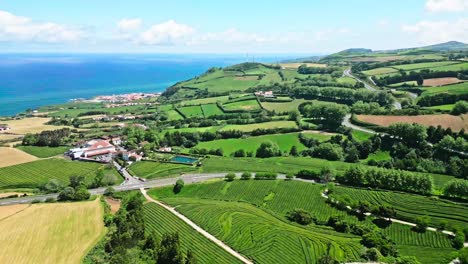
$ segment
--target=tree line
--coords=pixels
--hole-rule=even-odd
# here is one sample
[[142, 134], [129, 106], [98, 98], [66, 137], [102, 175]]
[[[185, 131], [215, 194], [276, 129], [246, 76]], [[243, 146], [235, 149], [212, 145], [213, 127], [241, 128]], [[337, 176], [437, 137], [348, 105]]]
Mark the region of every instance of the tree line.
[[23, 145], [40, 146], [44, 146], [57, 147], [64, 143], [71, 134], [70, 128], [61, 128], [63, 129], [52, 130], [48, 130], [40, 132], [41, 133], [33, 134], [29, 133], [24, 136], [22, 142]]

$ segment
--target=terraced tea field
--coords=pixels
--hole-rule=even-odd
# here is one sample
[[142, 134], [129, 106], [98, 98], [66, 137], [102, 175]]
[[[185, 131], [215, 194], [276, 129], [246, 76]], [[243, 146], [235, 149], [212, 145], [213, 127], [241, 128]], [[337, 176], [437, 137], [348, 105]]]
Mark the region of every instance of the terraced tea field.
[[184, 253], [189, 249], [191, 249], [199, 263], [224, 263], [228, 264], [233, 263], [242, 263], [236, 258], [197, 232], [191, 227], [171, 213], [155, 203], [148, 203], [144, 206], [145, 222], [145, 229], [149, 232], [155, 232], [160, 237], [167, 232], [173, 232], [177, 231], [179, 234], [181, 242], [181, 247]]

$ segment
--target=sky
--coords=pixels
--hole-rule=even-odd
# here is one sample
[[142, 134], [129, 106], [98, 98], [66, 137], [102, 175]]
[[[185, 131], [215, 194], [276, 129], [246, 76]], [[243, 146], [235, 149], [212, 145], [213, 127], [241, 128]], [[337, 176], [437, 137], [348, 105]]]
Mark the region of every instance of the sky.
[[29, 52], [124, 53], [229, 53], [242, 54], [246, 53], [325, 54], [349, 48], [370, 48], [376, 50], [413, 47], [455, 40], [468, 43], [468, 0], [396, 0], [386, 1], [364, 0], [290, 0], [286, 1], [252, 0], [221, 1], [217, 0], [134, 0], [130, 1], [118, 0], [0, 0], [0, 53]]

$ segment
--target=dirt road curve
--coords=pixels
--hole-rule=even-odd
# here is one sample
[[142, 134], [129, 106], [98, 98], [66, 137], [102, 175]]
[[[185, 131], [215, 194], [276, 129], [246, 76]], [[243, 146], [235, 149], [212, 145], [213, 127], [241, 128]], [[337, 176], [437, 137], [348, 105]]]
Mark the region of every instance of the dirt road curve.
[[169, 211], [182, 220], [198, 232], [219, 246], [235, 257], [242, 261], [243, 263], [252, 264], [253, 264], [253, 262], [249, 260], [234, 250], [200, 227], [193, 222], [182, 214], [178, 212], [173, 208], [156, 200], [155, 200], [149, 196], [144, 188], [140, 188], [140, 190], [146, 199], [151, 202], [155, 203]]

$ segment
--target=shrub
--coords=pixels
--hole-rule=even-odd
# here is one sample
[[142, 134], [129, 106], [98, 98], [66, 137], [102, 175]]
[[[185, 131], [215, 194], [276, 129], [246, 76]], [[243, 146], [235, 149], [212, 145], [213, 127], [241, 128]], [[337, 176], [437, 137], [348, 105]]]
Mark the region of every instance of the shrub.
[[464, 248], [459, 251], [458, 259], [459, 257], [460, 264], [468, 264], [468, 248]]
[[242, 180], [250, 180], [252, 178], [252, 174], [249, 172], [244, 172], [243, 174], [242, 172], [241, 179]]
[[110, 187], [106, 188], [106, 189], [104, 193], [105, 196], [113, 196], [115, 192], [115, 189], [113, 187]]
[[56, 198], [52, 197], [47, 197], [49, 198], [46, 198], [45, 202], [48, 203], [53, 203], [57, 201]]
[[234, 180], [236, 176], [234, 173], [229, 173], [225, 175], [225, 179], [230, 182], [233, 181], [234, 181]]
[[41, 203], [41, 200], [39, 199], [35, 199], [31, 201], [32, 204]]
[[429, 225], [429, 218], [427, 217], [418, 217], [416, 220], [416, 226], [413, 227], [413, 230], [417, 232], [422, 233], [426, 232], [427, 228]]
[[176, 182], [176, 184], [174, 186], [173, 191], [175, 194], [180, 193], [180, 192], [184, 186], [185, 184], [183, 180], [182, 179], [178, 179]]
[[289, 171], [286, 175], [286, 179], [288, 180], [292, 180], [294, 178], [294, 174], [290, 172]]
[[277, 173], [267, 172], [260, 172], [255, 174], [255, 179], [258, 180], [275, 180], [277, 177]]
[[314, 180], [319, 180], [319, 174], [317, 172], [309, 170], [300, 170], [300, 171], [296, 173], [296, 177], [298, 178]]

